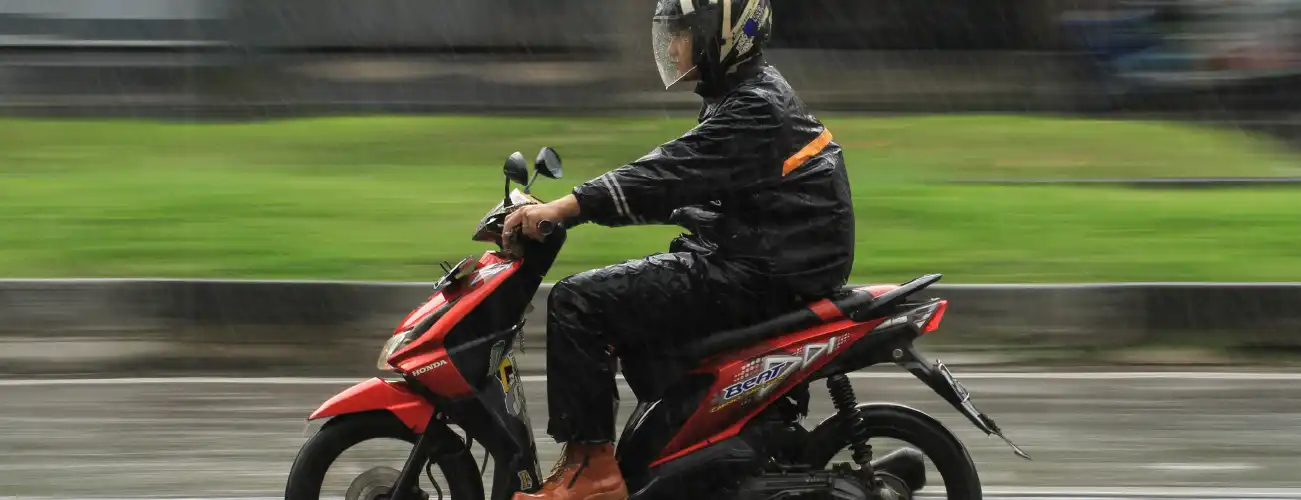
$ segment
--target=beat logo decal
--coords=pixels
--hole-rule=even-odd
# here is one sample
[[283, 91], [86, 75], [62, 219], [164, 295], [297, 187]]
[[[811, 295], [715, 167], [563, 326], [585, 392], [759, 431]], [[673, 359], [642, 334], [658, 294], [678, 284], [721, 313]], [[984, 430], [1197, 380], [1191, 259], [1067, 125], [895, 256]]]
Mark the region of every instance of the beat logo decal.
[[797, 354], [770, 355], [761, 359], [761, 372], [728, 386], [716, 397], [716, 403], [712, 411], [717, 411], [731, 404], [743, 396], [752, 395], [756, 398], [762, 398], [789, 376], [810, 365], [818, 359], [834, 351], [838, 347], [837, 338], [833, 337], [824, 342], [806, 344]]

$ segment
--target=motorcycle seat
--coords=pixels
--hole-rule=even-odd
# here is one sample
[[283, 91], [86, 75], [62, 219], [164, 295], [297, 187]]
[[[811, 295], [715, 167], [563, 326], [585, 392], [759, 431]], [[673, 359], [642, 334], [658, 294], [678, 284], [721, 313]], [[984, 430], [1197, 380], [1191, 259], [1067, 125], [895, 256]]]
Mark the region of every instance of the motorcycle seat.
[[[822, 324], [847, 319], [857, 322], [868, 321], [889, 313], [890, 307], [909, 295], [938, 281], [943, 277], [939, 274], [931, 274], [920, 277], [902, 285], [877, 285], [842, 288], [830, 297], [815, 301], [793, 311], [756, 324], [736, 329], [714, 333], [685, 346], [669, 356], [690, 359], [703, 359], [724, 351], [746, 347], [770, 338], [787, 334]], [[670, 222], [689, 230], [693, 235], [709, 236], [719, 219], [720, 214], [700, 206], [676, 208], [670, 215]], [[694, 240], [687, 237], [683, 244], [691, 244]]]
[[904, 288], [898, 285], [874, 285], [843, 288], [831, 297], [815, 301], [793, 311], [763, 322], [732, 330], [711, 334], [684, 347], [680, 352], [685, 358], [702, 359], [726, 351], [745, 347], [775, 337], [827, 323], [848, 319], [861, 322], [873, 319], [877, 316], [859, 314], [880, 297]]
[[639, 401], [652, 401], [660, 399], [668, 389], [681, 381], [687, 372], [700, 361], [722, 353], [754, 346], [765, 340], [822, 324], [844, 321], [860, 323], [887, 316], [910, 295], [940, 280], [942, 276], [937, 273], [921, 277], [903, 285], [880, 285], [843, 288], [830, 297], [811, 302], [805, 306], [763, 322], [732, 330], [717, 332], [668, 352], [649, 353], [637, 353], [631, 356], [621, 355], [621, 367], [627, 382]]

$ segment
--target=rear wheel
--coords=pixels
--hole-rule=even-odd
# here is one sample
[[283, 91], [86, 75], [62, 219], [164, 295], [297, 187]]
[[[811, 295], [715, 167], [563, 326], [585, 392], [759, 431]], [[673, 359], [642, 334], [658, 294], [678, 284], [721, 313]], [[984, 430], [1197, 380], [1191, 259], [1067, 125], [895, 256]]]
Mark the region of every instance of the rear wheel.
[[[954, 435], [938, 422], [919, 411], [897, 405], [869, 404], [856, 405], [862, 416], [869, 444], [873, 438], [887, 438], [901, 440], [911, 445], [928, 458], [942, 478], [947, 500], [982, 500], [982, 489], [978, 473], [965, 447]], [[810, 432], [804, 455], [804, 461], [815, 469], [826, 469], [836, 455], [850, 447], [848, 421], [832, 418]]]
[[[285, 500], [319, 500], [328, 471], [342, 453], [357, 445], [371, 440], [396, 439], [413, 446], [419, 437], [392, 414], [386, 411], [340, 416], [329, 422], [304, 444], [291, 468], [285, 492]], [[427, 491], [422, 488], [422, 497], [437, 500], [440, 492], [443, 499], [484, 499], [483, 486], [471, 455], [467, 452], [448, 454], [446, 450], [463, 448], [463, 443], [451, 441], [456, 437], [448, 435], [443, 441], [431, 442], [434, 455], [441, 457], [434, 465], [444, 480], [431, 483], [437, 486]], [[352, 480], [344, 497], [349, 500], [387, 500], [389, 491], [397, 479], [398, 469], [391, 467], [372, 467]], [[422, 470], [420, 475], [425, 476], [426, 472]]]

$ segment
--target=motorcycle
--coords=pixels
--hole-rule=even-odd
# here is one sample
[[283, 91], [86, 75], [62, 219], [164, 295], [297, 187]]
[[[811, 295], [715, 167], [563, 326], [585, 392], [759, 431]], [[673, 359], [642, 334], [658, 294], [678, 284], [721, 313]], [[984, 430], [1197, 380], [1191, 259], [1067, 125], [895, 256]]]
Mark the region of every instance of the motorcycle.
[[[949, 303], [945, 299], [909, 300], [942, 277], [933, 273], [901, 285], [852, 287], [765, 322], [708, 336], [672, 352], [621, 359], [621, 368], [638, 401], [617, 442], [616, 456], [632, 499], [674, 498], [779, 499], [815, 498], [870, 499], [912, 498], [926, 483], [926, 457], [942, 476], [947, 499], [979, 500], [983, 494], [977, 470], [963, 443], [938, 420], [919, 410], [893, 403], [858, 403], [847, 374], [879, 363], [895, 363], [916, 376], [984, 433], [1002, 438], [1022, 459], [1030, 457], [1006, 438], [995, 422], [973, 405], [969, 394], [942, 362], [933, 362], [919, 353], [913, 341], [938, 329]], [[344, 450], [370, 439], [397, 438], [412, 445], [402, 470], [378, 467], [355, 477], [347, 493], [348, 500], [428, 500], [431, 494], [419, 488], [419, 474], [437, 464], [446, 479], [447, 495], [456, 500], [484, 499], [483, 468], [477, 468], [470, 448], [477, 441], [494, 460], [490, 499], [507, 500], [517, 491], [536, 491], [543, 483], [522, 381], [515, 359], [529, 305], [566, 239], [566, 227], [550, 220], [539, 223], [541, 242], [525, 238], [507, 246], [502, 238], [504, 218], [518, 205], [542, 202], [529, 192], [539, 174], [556, 180], [562, 176], [560, 157], [551, 147], [540, 150], [530, 180], [526, 158], [517, 151], [506, 160], [504, 198], [480, 222], [472, 239], [497, 244], [497, 248], [447, 267], [426, 301], [407, 315], [381, 349], [377, 367], [397, 375], [390, 379], [374, 377], [338, 393], [309, 415], [308, 421], [328, 419], [300, 449], [287, 480], [286, 500], [318, 499], [326, 470]], [[824, 379], [837, 412], [808, 430], [801, 424], [808, 413], [810, 383]], [[914, 446], [874, 459], [870, 442], [874, 438], [897, 438]], [[702, 217], [698, 210], [678, 210], [672, 220], [693, 232]], [[838, 452], [852, 449], [852, 462], [828, 466]], [[438, 499], [444, 498], [443, 486], [432, 482]], [[505, 249], [519, 247], [522, 255], [509, 255]]]

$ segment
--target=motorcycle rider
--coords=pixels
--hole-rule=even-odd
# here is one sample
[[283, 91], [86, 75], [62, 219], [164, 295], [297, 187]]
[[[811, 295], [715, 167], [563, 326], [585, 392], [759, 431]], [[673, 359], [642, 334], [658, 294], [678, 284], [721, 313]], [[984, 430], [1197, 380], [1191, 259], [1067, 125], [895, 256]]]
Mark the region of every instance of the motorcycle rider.
[[629, 495], [612, 451], [618, 394], [614, 378], [614, 352], [625, 360], [714, 332], [757, 323], [827, 296], [846, 284], [854, 258], [854, 222], [850, 189], [841, 150], [828, 131], [808, 110], [779, 72], [765, 61], [762, 50], [771, 33], [772, 12], [769, 0], [659, 0], [652, 22], [655, 59], [666, 90], [689, 81], [704, 101], [696, 127], [637, 160], [576, 187], [569, 196], [544, 204], [523, 205], [506, 218], [506, 232], [522, 230], [527, 237], [541, 239], [537, 225], [541, 220], [562, 221], [570, 226], [588, 222], [611, 227], [668, 223], [677, 208], [701, 217], [700, 237], [678, 237], [666, 252], [561, 279], [553, 288], [548, 300], [547, 351], [549, 414], [548, 433], [565, 446], [562, 458], [539, 491], [517, 493], [515, 499], [621, 499]]

